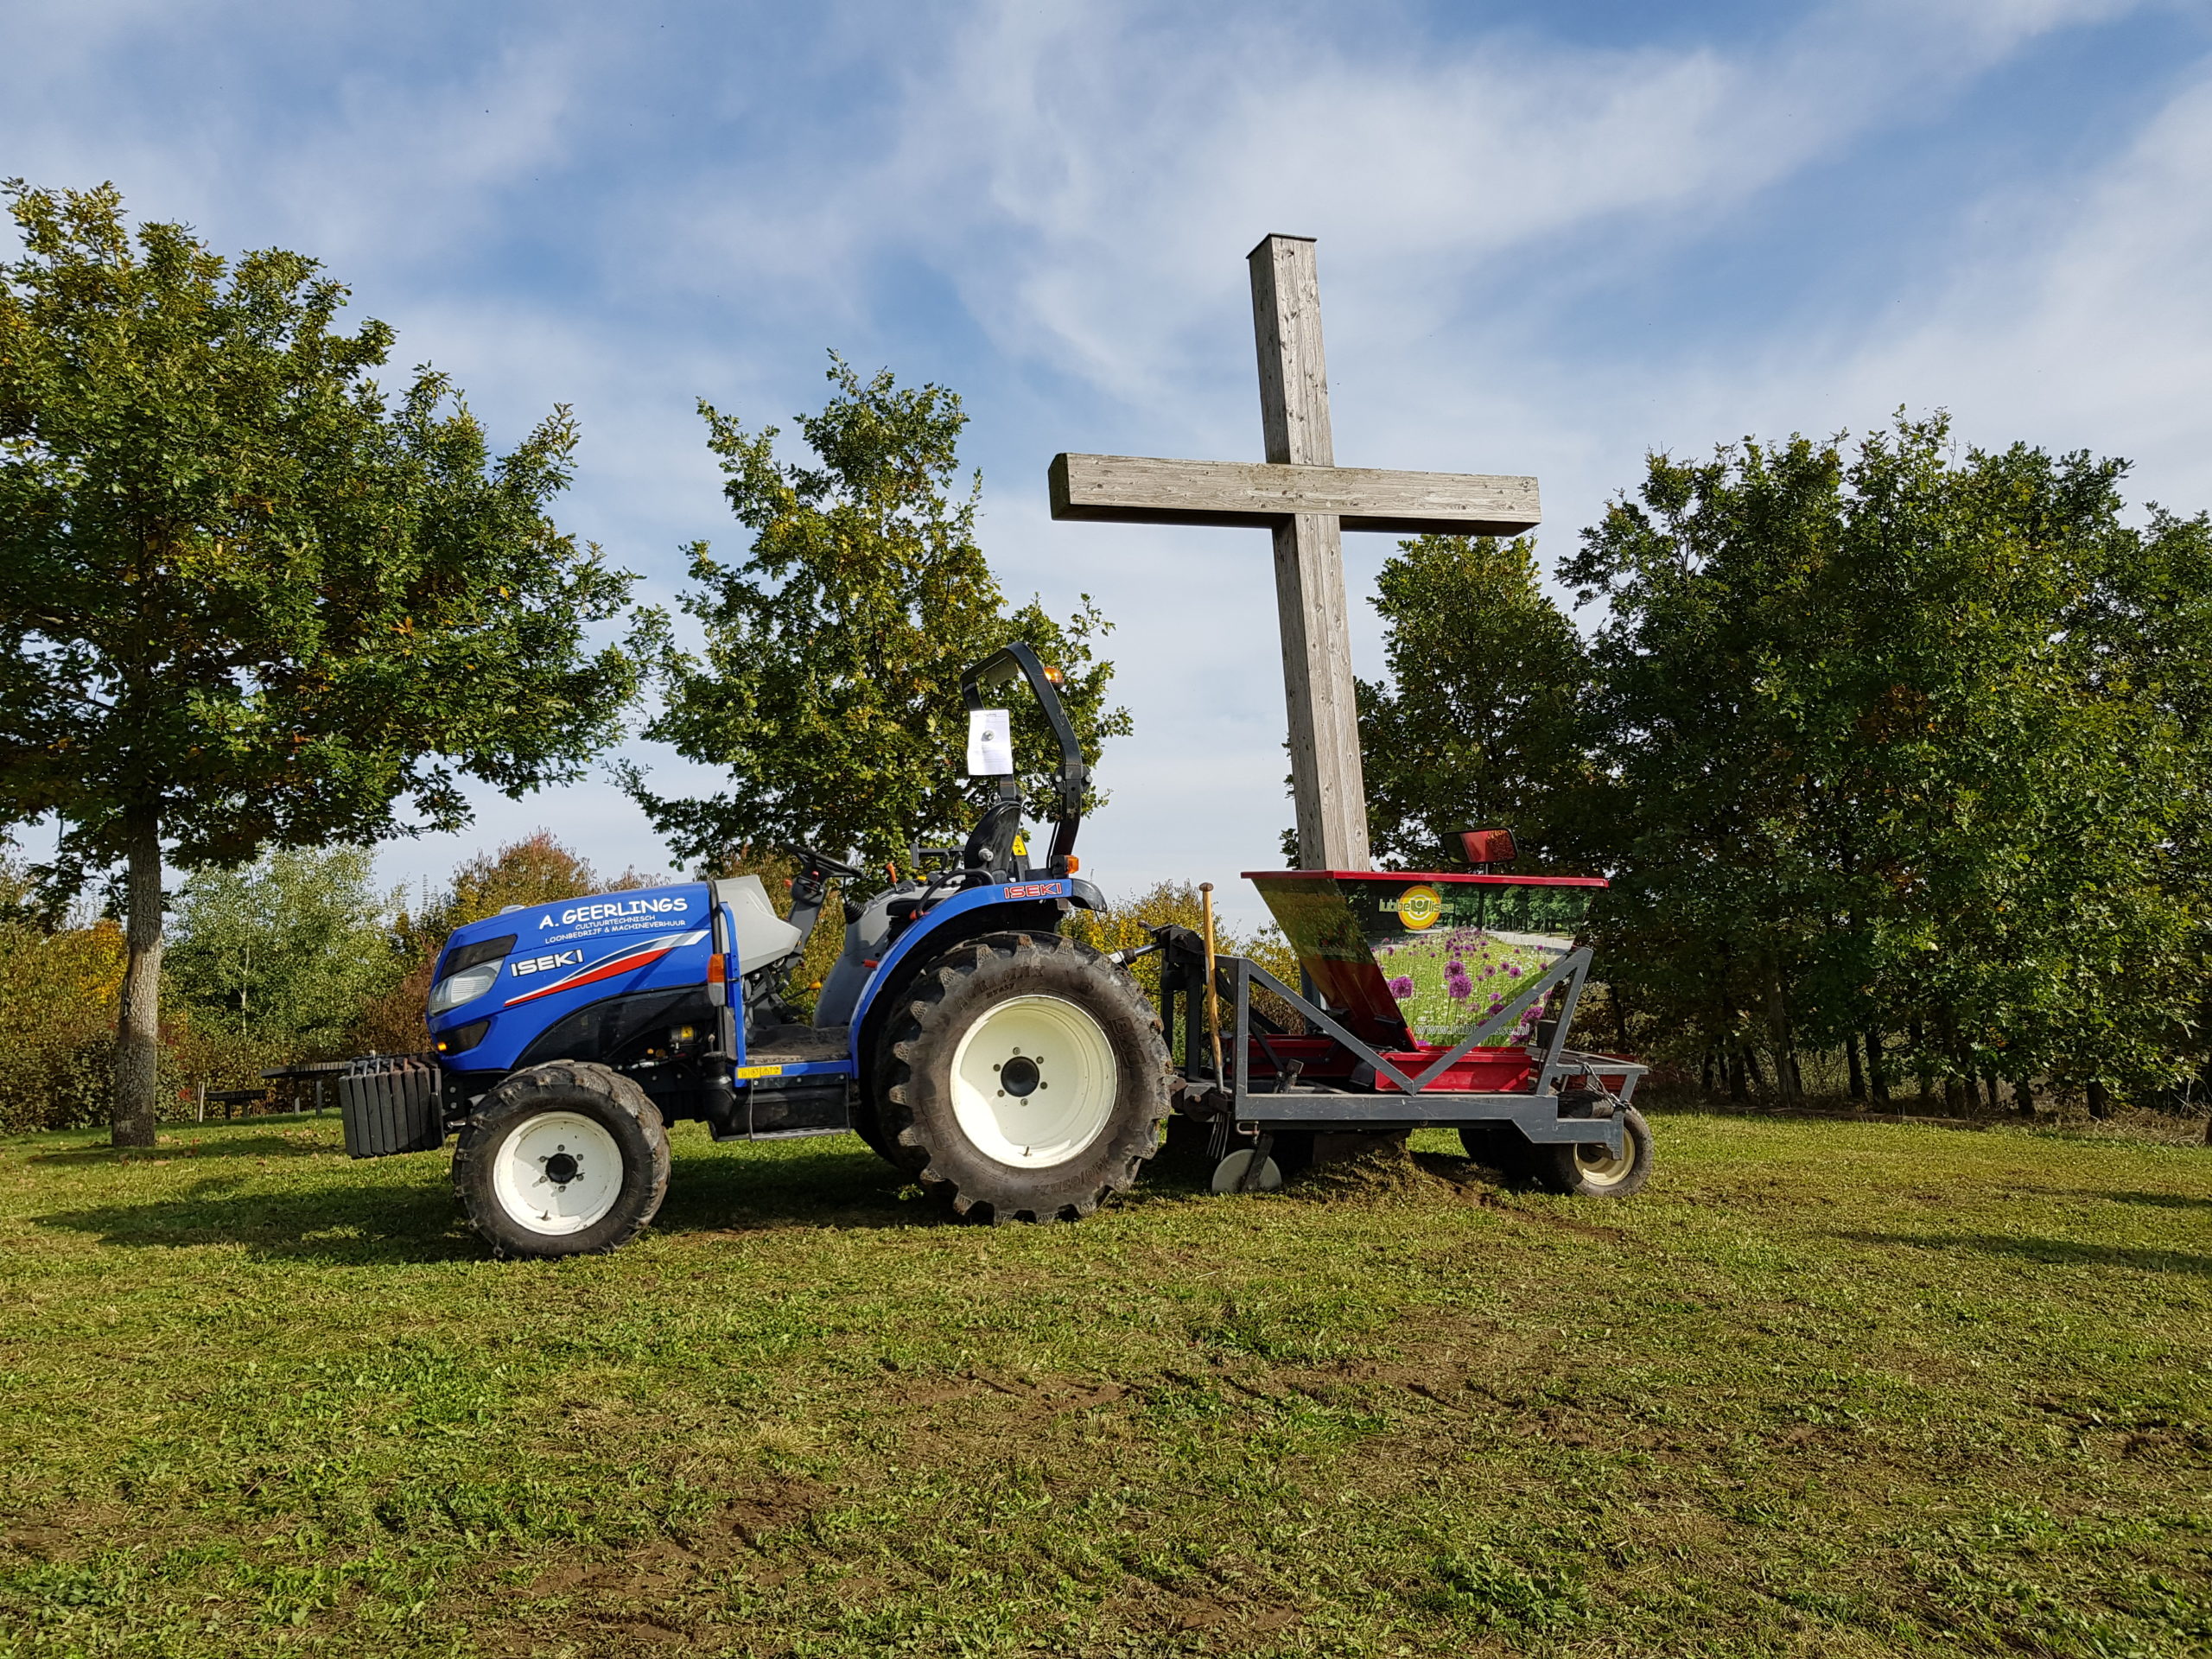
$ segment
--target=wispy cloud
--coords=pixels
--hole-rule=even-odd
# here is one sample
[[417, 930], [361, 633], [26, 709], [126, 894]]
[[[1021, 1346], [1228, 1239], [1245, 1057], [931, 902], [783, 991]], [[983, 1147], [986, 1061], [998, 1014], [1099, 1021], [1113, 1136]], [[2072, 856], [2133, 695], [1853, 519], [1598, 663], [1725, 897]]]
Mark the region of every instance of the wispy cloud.
[[[993, 550], [1012, 588], [1103, 601], [1140, 734], [1108, 757], [1116, 806], [1096, 823], [1098, 861], [1119, 882], [1263, 861], [1282, 823], [1280, 677], [1262, 537], [1048, 524], [1042, 466], [1063, 447], [1233, 456], [1259, 450], [1243, 251], [1268, 230], [1319, 235], [1341, 458], [1370, 464], [1537, 472], [1556, 553], [1655, 444], [1692, 448], [1745, 432], [1869, 425], [1898, 404], [1951, 405], [1970, 440], [2031, 439], [2138, 455], [2144, 488], [2184, 505], [2212, 497], [2202, 393], [2212, 340], [2197, 290], [2212, 235], [2212, 41], [2184, 10], [2114, 0], [1848, 0], [1793, 9], [1668, 10], [1663, 30], [1594, 40], [1540, 4], [1155, 3], [1057, 0], [817, 9], [728, 4], [216, 6], [27, 2], [0, 15], [0, 170], [63, 184], [116, 177], [141, 213], [190, 219], [230, 248], [281, 243], [318, 253], [401, 334], [402, 358], [449, 366], [505, 435], [563, 400], [583, 414], [587, 449], [569, 520], [671, 592], [680, 541], [730, 531], [690, 405], [702, 393], [756, 424], [819, 403], [823, 346], [967, 392]], [[2022, 67], [2160, 27], [2175, 47], [2086, 116], [1986, 103]], [[1996, 161], [1962, 182], [1922, 179], [1916, 160], [1972, 122], [2096, 123], [2060, 160]], [[603, 865], [652, 860], [636, 816], [598, 786], [486, 819], [568, 822]], [[1833, 194], [1901, 205], [1853, 219], [1847, 287], [1790, 242], [1827, 235]], [[1348, 549], [1357, 591], [1389, 548], [1368, 537]]]

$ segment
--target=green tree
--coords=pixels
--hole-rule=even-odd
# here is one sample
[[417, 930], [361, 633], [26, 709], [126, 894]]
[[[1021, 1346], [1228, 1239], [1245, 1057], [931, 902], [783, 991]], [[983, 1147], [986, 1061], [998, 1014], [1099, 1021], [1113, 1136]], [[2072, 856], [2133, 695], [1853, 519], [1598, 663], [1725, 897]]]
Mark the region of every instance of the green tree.
[[111, 1066], [113, 1024], [124, 963], [121, 932], [112, 921], [93, 917], [80, 925], [40, 903], [28, 869], [13, 849], [0, 842], [0, 1028], [11, 1034], [0, 1051], [0, 1131], [73, 1128], [94, 1120], [105, 1109]]
[[2119, 522], [2121, 464], [2026, 448], [1955, 455], [1940, 416], [1859, 442], [1743, 444], [1697, 465], [1653, 456], [1637, 499], [1616, 502], [1567, 573], [1611, 607], [1592, 648], [1605, 792], [1586, 823], [1618, 872], [1605, 909], [1610, 968], [1740, 1069], [1764, 1046], [1783, 1094], [1796, 1091], [1799, 1044], [1902, 1041], [1904, 1068], [1956, 1090], [2045, 1074], [2086, 1079], [2159, 1067], [2188, 1009], [2182, 960], [2196, 929], [2159, 870], [2187, 797], [2188, 745], [2171, 712], [2116, 659], [2113, 601], [2145, 542]]
[[[1025, 639], [1065, 672], [1064, 700], [1089, 760], [1105, 739], [1130, 730], [1127, 712], [1104, 706], [1112, 664], [1094, 658], [1093, 645], [1109, 626], [1092, 605], [1058, 622], [1033, 601], [1012, 611], [974, 535], [977, 483], [963, 500], [951, 498], [964, 416], [957, 396], [938, 385], [901, 390], [887, 370], [863, 382], [834, 353], [829, 376], [837, 391], [820, 415], [794, 417], [818, 464], [808, 467], [776, 459], [773, 426], [755, 433], [702, 403], [734, 512], [754, 536], [747, 558], [726, 565], [702, 543], [692, 548], [691, 575], [701, 588], [683, 601], [706, 632], [704, 659], [671, 652], [665, 666], [666, 708], [647, 731], [690, 760], [728, 770], [733, 788], [702, 801], [658, 796], [633, 769], [629, 789], [678, 854], [709, 863], [798, 842], [860, 855], [873, 866], [905, 861], [911, 841], [963, 834], [975, 815], [963, 777], [966, 724], [957, 687], [962, 669], [1008, 642]], [[1057, 759], [1040, 720], [1015, 699], [1017, 749], [1034, 808], [1046, 800], [1045, 776]]]
[[1456, 861], [1459, 849], [1440, 840], [1455, 830], [1479, 827], [1512, 828], [1530, 868], [1573, 855], [1560, 826], [1582, 785], [1586, 767], [1579, 721], [1587, 671], [1582, 643], [1572, 623], [1542, 590], [1532, 539], [1427, 536], [1402, 543], [1382, 568], [1373, 604], [1384, 620], [1389, 683], [1360, 682], [1357, 687], [1372, 847], [1379, 856], [1400, 869], [1433, 867], [1441, 849]]
[[327, 851], [278, 851], [247, 867], [203, 868], [187, 879], [175, 907], [174, 941], [164, 954], [169, 988], [196, 1018], [221, 1025], [289, 1059], [326, 1058], [340, 1051], [356, 1020], [403, 974], [405, 963], [393, 931], [403, 893], [380, 893], [372, 887], [370, 855], [356, 848]]
[[331, 327], [346, 292], [307, 257], [274, 251], [226, 261], [178, 224], [126, 227], [114, 188], [56, 194], [8, 186], [24, 256], [0, 271], [0, 823], [59, 814], [66, 831], [47, 885], [65, 893], [121, 860], [130, 963], [122, 1001], [113, 1123], [117, 1144], [152, 1143], [165, 855], [185, 868], [249, 861], [265, 848], [351, 842], [466, 822], [463, 775], [516, 792], [574, 774], [606, 740], [637, 681], [631, 652], [585, 647], [585, 628], [620, 611], [632, 581], [555, 529], [543, 504], [566, 483], [576, 430], [559, 410], [500, 459], [443, 377], [424, 368], [391, 404], [368, 376], [386, 359], [392, 332], [374, 321], [347, 335]]

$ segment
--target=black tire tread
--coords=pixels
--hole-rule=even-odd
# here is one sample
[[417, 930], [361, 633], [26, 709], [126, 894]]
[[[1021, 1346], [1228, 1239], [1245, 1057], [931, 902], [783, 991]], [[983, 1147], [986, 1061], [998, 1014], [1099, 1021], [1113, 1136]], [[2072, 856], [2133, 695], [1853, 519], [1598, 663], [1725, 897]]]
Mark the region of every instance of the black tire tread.
[[1630, 1106], [1621, 1110], [1624, 1138], [1637, 1156], [1630, 1175], [1619, 1185], [1601, 1188], [1589, 1187], [1582, 1179], [1573, 1144], [1530, 1148], [1536, 1155], [1532, 1170], [1538, 1183], [1547, 1191], [1563, 1195], [1608, 1199], [1624, 1199], [1638, 1193], [1648, 1181], [1655, 1166], [1653, 1139], [1648, 1122], [1637, 1109]]
[[[452, 1173], [455, 1197], [475, 1230], [499, 1259], [608, 1253], [632, 1241], [652, 1223], [665, 1197], [671, 1172], [666, 1128], [658, 1109], [634, 1080], [602, 1065], [563, 1059], [532, 1066], [506, 1077], [480, 1102], [456, 1144]], [[629, 1193], [599, 1224], [582, 1234], [544, 1237], [510, 1232], [501, 1227], [495, 1205], [477, 1200], [476, 1189], [490, 1179], [481, 1164], [515, 1121], [539, 1110], [575, 1109], [580, 1096], [609, 1113], [620, 1138], [621, 1122], [626, 1118], [646, 1150], [642, 1182], [626, 1182]]]
[[[909, 983], [886, 1027], [878, 1077], [882, 1078], [879, 1124], [891, 1161], [949, 1202], [957, 1213], [998, 1222], [1077, 1219], [1092, 1213], [1109, 1197], [1135, 1185], [1144, 1165], [1158, 1149], [1169, 1107], [1170, 1061], [1157, 1012], [1134, 978], [1102, 954], [1063, 936], [1009, 931], [966, 940], [927, 964]], [[946, 1028], [946, 1005], [983, 976], [1014, 976], [1027, 963], [1048, 960], [1056, 974], [1079, 964], [1092, 990], [1136, 1033], [1141, 1053], [1128, 1087], [1149, 1089], [1149, 1099], [1111, 1130], [1105, 1149], [1066, 1171], [959, 1170], [957, 1147], [935, 1145], [916, 1115], [917, 1065], [926, 1063], [934, 1039]], [[1019, 1192], [1024, 1180], [1049, 1188], [1043, 1196]]]

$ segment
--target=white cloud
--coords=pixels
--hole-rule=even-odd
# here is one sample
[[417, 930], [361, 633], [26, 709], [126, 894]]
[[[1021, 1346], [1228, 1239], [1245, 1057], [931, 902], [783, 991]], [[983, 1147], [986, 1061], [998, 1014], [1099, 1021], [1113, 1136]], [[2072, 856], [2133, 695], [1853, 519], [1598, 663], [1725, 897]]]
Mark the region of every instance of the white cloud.
[[2024, 437], [2057, 449], [2085, 448], [2132, 457], [2139, 465], [2132, 497], [2156, 496], [2178, 510], [2212, 507], [2212, 412], [2203, 389], [2212, 382], [2212, 318], [2204, 307], [2206, 273], [2212, 270], [2212, 64], [2205, 64], [2116, 162], [2092, 177], [2044, 182], [2030, 200], [2011, 200], [1993, 218], [2001, 232], [1957, 270], [1927, 317], [1840, 355], [1840, 382], [1859, 406], [1898, 401], [1900, 388], [1941, 387], [1958, 416], [1961, 436], [1987, 445]]

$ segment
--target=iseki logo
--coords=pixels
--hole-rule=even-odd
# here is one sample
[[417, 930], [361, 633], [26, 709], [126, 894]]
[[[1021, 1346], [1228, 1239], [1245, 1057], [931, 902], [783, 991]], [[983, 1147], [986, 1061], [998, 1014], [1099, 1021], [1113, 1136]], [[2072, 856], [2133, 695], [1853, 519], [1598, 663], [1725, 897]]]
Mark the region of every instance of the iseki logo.
[[577, 949], [516, 962], [510, 966], [513, 976], [524, 976], [557, 969], [581, 965], [582, 958], [582, 949]]

